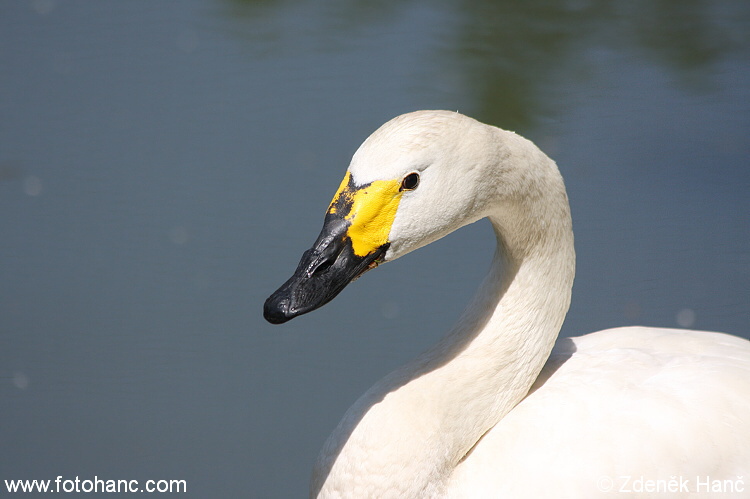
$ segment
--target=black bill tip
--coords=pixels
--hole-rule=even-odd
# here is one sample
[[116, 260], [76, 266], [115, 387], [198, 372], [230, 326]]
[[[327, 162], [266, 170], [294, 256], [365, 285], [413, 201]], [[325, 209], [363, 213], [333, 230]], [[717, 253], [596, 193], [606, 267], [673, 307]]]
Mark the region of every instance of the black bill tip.
[[267, 299], [264, 304], [263, 313], [264, 318], [271, 324], [282, 324], [292, 319], [295, 315], [290, 312], [290, 301], [287, 297], [283, 296], [276, 292]]

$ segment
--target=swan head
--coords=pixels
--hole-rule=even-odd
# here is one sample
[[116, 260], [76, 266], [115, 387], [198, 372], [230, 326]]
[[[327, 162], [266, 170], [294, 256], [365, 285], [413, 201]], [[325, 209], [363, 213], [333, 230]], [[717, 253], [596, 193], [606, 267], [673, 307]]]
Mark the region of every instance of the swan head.
[[264, 316], [270, 323], [281, 323], [318, 308], [334, 298], [344, 287], [367, 271], [438, 239], [461, 226], [485, 217], [498, 199], [512, 197], [513, 182], [498, 182], [508, 150], [500, 134], [509, 134], [458, 113], [445, 111], [419, 111], [397, 117], [380, 127], [356, 151], [347, 172], [326, 213], [323, 229], [311, 249], [305, 252], [293, 276], [268, 298], [264, 306]]

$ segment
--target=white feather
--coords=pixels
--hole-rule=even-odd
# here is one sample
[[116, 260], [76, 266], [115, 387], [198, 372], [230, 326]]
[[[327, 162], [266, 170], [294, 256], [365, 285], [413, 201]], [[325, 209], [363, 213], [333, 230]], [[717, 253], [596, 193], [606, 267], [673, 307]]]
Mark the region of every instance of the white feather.
[[[403, 196], [390, 233], [387, 260], [395, 259], [468, 223], [488, 216], [497, 234], [498, 248], [490, 271], [461, 319], [435, 347], [378, 382], [352, 406], [323, 448], [312, 476], [311, 495], [322, 497], [386, 498], [391, 497], [599, 497], [628, 486], [626, 480], [679, 480], [680, 491], [702, 496], [704, 480], [726, 480], [744, 488], [739, 496], [750, 496], [750, 341], [718, 333], [633, 327], [607, 330], [561, 341], [549, 356], [568, 308], [575, 269], [572, 226], [566, 192], [556, 164], [526, 139], [448, 111], [422, 111], [395, 118], [370, 136], [355, 154], [349, 169], [357, 184], [421, 172], [419, 187]], [[640, 495], [631, 485], [631, 498]]]

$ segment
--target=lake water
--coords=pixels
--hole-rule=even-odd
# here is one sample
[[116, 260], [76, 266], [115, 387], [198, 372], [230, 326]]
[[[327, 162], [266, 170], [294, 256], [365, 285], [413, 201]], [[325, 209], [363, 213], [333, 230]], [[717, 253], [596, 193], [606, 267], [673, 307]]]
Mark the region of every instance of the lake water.
[[527, 136], [556, 159], [567, 182], [576, 232], [578, 268], [572, 306], [561, 334], [572, 335], [628, 324], [719, 330], [747, 337], [750, 333], [750, 8], [747, 1], [517, 2], [505, 6], [489, 1], [395, 2], [187, 0], [181, 2], [32, 0], [0, 3], [0, 479], [66, 479], [186, 480], [188, 493], [174, 497], [304, 497], [311, 466], [320, 446], [348, 406], [378, 378], [431, 345], [458, 315], [489, 265], [494, 242], [488, 222], [479, 222], [360, 279], [325, 308], [277, 328], [264, 322], [262, 301], [287, 278], [318, 233], [327, 206], [355, 149], [375, 128], [395, 115], [418, 109], [452, 109]]

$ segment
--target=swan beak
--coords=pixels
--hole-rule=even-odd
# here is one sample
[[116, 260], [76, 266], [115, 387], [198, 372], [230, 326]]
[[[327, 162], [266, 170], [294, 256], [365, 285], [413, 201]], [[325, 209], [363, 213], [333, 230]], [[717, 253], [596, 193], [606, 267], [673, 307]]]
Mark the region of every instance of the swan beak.
[[264, 305], [264, 317], [270, 323], [279, 324], [323, 306], [334, 298], [352, 281], [384, 261], [390, 244], [387, 239], [400, 198], [399, 181], [377, 181], [361, 186], [355, 186], [348, 172], [329, 208], [320, 234], [311, 249], [305, 251], [292, 277], [267, 299]]

